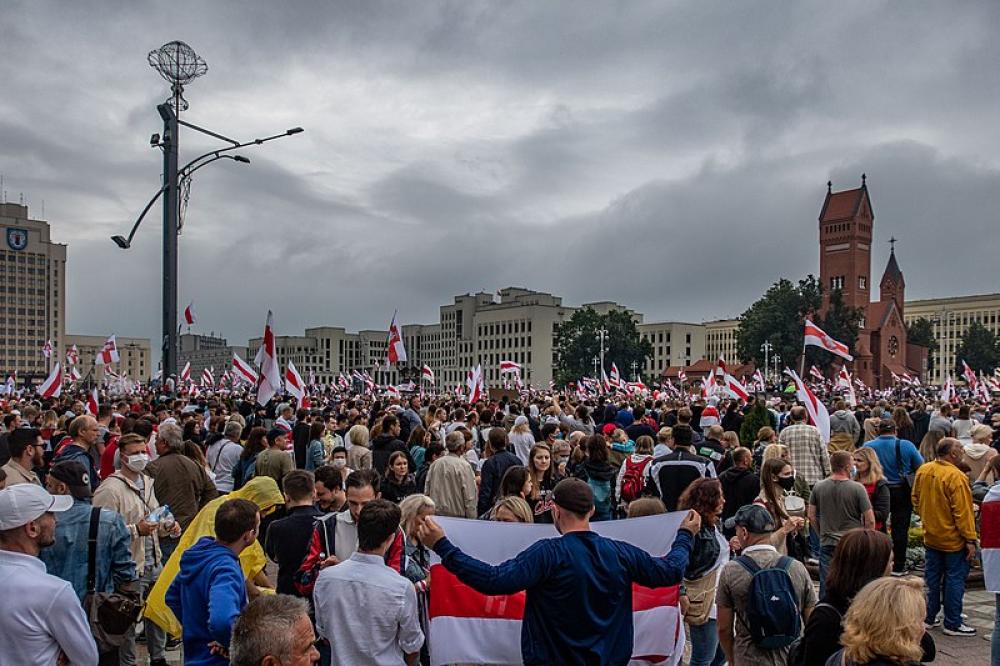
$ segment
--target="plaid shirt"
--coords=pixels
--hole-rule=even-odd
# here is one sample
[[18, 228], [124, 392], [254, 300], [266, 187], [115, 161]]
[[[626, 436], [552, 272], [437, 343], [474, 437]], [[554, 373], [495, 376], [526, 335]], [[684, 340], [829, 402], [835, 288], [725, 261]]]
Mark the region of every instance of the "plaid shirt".
[[818, 429], [812, 425], [802, 424], [789, 425], [779, 434], [779, 443], [788, 447], [791, 463], [797, 474], [806, 480], [810, 487], [831, 474], [831, 468], [828, 450]]

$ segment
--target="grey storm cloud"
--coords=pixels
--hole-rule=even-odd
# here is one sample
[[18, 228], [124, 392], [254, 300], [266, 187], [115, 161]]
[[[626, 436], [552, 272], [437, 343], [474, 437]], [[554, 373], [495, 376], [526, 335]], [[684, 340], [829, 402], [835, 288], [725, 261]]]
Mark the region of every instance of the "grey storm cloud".
[[[238, 344], [260, 332], [266, 310], [274, 309], [279, 333], [293, 334], [315, 324], [382, 329], [396, 307], [403, 322], [435, 322], [438, 307], [460, 293], [517, 284], [562, 295], [568, 303], [615, 299], [654, 318], [696, 321], [737, 315], [778, 277], [796, 279], [818, 269], [817, 218], [829, 178], [837, 189], [855, 187], [866, 172], [876, 215], [875, 273], [880, 274], [893, 235], [911, 299], [995, 291], [995, 194], [1000, 186], [1000, 128], [997, 123], [1000, 4], [987, 1], [955, 4], [830, 3], [496, 2], [270, 2], [73, 3], [27, 1], [6, 3], [0, 53], [0, 167], [9, 201], [23, 192], [35, 216], [43, 203], [56, 240], [68, 243], [68, 330], [159, 337], [159, 224], [155, 208], [127, 254], [115, 248], [108, 236], [125, 232], [160, 182], [160, 153], [147, 147], [150, 134], [161, 130], [154, 106], [168, 95], [167, 85], [146, 64], [145, 53], [174, 38], [189, 42], [209, 63], [208, 75], [187, 87], [189, 121], [244, 140], [303, 125], [307, 133], [244, 152], [253, 164], [220, 163], [197, 173], [181, 241], [181, 304], [195, 300], [203, 329], [222, 333]], [[212, 139], [183, 131], [182, 160], [214, 147]]]

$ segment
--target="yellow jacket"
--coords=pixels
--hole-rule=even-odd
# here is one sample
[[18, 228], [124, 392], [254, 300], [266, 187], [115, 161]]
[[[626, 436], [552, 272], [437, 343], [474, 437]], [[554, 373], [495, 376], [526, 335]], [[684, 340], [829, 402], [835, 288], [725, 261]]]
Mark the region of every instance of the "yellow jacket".
[[912, 491], [912, 500], [915, 512], [922, 518], [925, 547], [947, 552], [956, 552], [965, 548], [966, 541], [975, 541], [977, 537], [970, 484], [967, 476], [953, 464], [938, 459], [923, 465], [918, 468]]
[[[231, 499], [244, 499], [254, 502], [262, 512], [283, 504], [284, 499], [275, 481], [270, 476], [254, 477], [242, 488], [213, 500], [201, 509], [181, 537], [177, 547], [165, 565], [155, 584], [148, 593], [144, 615], [173, 636], [180, 636], [182, 627], [165, 602], [166, 591], [179, 572], [180, 560], [184, 552], [199, 539], [204, 536], [214, 537], [214, 521], [217, 510], [222, 503]], [[239, 558], [245, 578], [250, 581], [263, 569], [267, 562], [265, 552], [256, 540], [251, 546], [243, 550]]]

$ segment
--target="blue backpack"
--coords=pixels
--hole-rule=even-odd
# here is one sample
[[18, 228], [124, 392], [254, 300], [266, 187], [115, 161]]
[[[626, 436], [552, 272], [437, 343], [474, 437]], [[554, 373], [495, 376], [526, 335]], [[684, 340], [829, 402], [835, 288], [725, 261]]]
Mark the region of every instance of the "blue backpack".
[[799, 636], [802, 630], [801, 613], [796, 594], [789, 572], [793, 559], [784, 555], [771, 567], [763, 569], [749, 556], [743, 555], [735, 559], [750, 575], [751, 579], [747, 605], [745, 611], [747, 628], [755, 645], [763, 649], [776, 649], [791, 645]]
[[611, 520], [611, 485], [610, 481], [604, 481], [588, 478], [587, 482], [593, 492], [595, 509], [593, 520]]

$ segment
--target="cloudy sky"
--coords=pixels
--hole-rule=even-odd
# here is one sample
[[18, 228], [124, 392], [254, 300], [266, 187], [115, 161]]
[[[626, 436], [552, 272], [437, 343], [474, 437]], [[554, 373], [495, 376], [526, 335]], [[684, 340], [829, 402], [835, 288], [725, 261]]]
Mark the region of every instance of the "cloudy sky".
[[[161, 231], [155, 210], [127, 253], [116, 248], [108, 238], [127, 229], [159, 184], [161, 157], [147, 142], [161, 127], [155, 108], [169, 89], [145, 61], [147, 52], [172, 39], [186, 40], [209, 64], [208, 74], [188, 87], [189, 121], [244, 140], [301, 125], [307, 133], [245, 151], [253, 165], [219, 162], [196, 175], [181, 243], [180, 306], [195, 300], [202, 330], [222, 332], [237, 344], [260, 332], [267, 308], [274, 309], [279, 333], [293, 334], [312, 324], [384, 329], [395, 307], [404, 322], [434, 323], [438, 307], [460, 293], [516, 285], [561, 294], [567, 303], [616, 299], [656, 319], [697, 321], [737, 315], [779, 277], [799, 278], [818, 269], [817, 218], [829, 178], [837, 190], [856, 186], [866, 171], [876, 213], [874, 275], [880, 276], [894, 234], [909, 299], [997, 291], [996, 197], [1000, 189], [999, 3], [804, 2], [800, 3], [605, 2], [130, 2], [78, 3], [7, 0], [0, 48], [0, 167], [9, 201], [24, 193], [32, 215], [49, 219], [55, 240], [69, 244], [68, 332], [159, 337]], [[183, 131], [181, 161], [217, 145], [210, 138]]]

